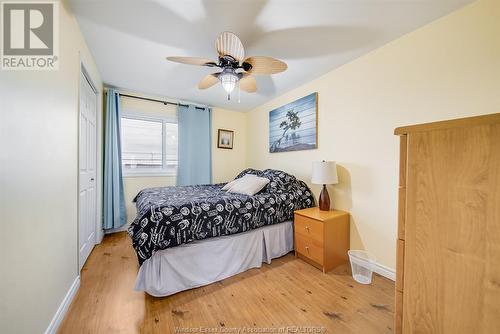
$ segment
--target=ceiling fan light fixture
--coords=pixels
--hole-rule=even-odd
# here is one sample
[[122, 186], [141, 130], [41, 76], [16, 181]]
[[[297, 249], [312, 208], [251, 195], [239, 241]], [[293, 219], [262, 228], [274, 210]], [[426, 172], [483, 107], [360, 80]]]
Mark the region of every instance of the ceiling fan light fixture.
[[239, 78], [235, 72], [230, 70], [225, 70], [219, 75], [219, 79], [223, 88], [229, 96], [232, 92], [233, 92], [239, 79]]
[[196, 57], [167, 57], [167, 60], [179, 63], [186, 64], [220, 68], [221, 72], [212, 73], [205, 76], [198, 84], [199, 89], [204, 90], [213, 86], [220, 82], [224, 90], [227, 94], [227, 99], [231, 100], [231, 95], [236, 88], [238, 88], [238, 97], [241, 90], [248, 93], [255, 93], [257, 90], [257, 82], [252, 74], [269, 75], [279, 73], [287, 70], [287, 64], [280, 60], [266, 56], [257, 56], [245, 57], [244, 47], [237, 35], [233, 33], [225, 31], [216, 38], [216, 48], [218, 55], [218, 60], [215, 62], [209, 59]]

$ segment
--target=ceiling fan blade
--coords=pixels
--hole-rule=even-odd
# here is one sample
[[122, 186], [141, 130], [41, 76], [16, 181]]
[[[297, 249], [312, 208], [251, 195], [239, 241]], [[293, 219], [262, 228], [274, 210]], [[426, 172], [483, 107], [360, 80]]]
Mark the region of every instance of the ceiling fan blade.
[[249, 93], [253, 93], [257, 91], [257, 83], [255, 77], [247, 73], [239, 73], [238, 75], [240, 78], [239, 83], [240, 89], [245, 91]]
[[218, 73], [213, 73], [206, 76], [198, 83], [198, 88], [201, 89], [206, 89], [211, 87], [219, 82], [218, 75], [219, 77], [220, 72]]
[[277, 59], [271, 57], [263, 56], [253, 56], [244, 60], [243, 65], [245, 69], [245, 63], [251, 65], [251, 68], [246, 72], [253, 74], [274, 74], [282, 72], [287, 69], [287, 64]]
[[227, 55], [232, 57], [236, 60], [241, 63], [243, 61], [245, 54], [243, 45], [241, 41], [238, 36], [231, 32], [225, 31], [217, 38], [216, 43], [216, 48], [220, 58]]
[[167, 60], [174, 62], [185, 64], [194, 65], [205, 66], [209, 66], [211, 67], [216, 66], [216, 63], [209, 59], [196, 57], [166, 57]]

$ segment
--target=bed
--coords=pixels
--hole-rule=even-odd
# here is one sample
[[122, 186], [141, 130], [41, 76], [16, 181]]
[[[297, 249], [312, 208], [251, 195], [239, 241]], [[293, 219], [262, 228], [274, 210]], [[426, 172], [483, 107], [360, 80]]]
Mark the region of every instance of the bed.
[[293, 250], [293, 211], [314, 206], [314, 197], [305, 183], [282, 171], [268, 169], [263, 171], [247, 168], [236, 177], [252, 174], [270, 179], [268, 185], [256, 195], [251, 196], [227, 192], [222, 189], [225, 184], [153, 188], [143, 189], [136, 197], [137, 216], [128, 231], [140, 265], [135, 288], [154, 296], [166, 296], [184, 290], [215, 282], [254, 267], [260, 267], [262, 263], [283, 255]]

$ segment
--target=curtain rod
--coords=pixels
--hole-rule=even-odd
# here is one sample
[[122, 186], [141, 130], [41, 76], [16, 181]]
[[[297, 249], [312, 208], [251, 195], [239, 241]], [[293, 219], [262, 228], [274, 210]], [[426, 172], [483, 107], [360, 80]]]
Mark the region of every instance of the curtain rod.
[[[138, 96], [137, 96], [126, 94], [119, 93], [120, 96], [144, 100], [148, 101], [161, 103], [165, 105], [169, 104], [174, 105], [186, 107], [189, 107], [189, 105], [185, 104], [178, 103], [166, 101]], [[195, 109], [201, 110], [205, 110], [207, 108], [195, 106]]]

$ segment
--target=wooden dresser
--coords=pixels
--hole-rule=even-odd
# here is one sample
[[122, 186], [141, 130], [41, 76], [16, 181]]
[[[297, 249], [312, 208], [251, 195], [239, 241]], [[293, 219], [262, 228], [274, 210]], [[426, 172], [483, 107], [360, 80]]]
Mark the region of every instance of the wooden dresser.
[[483, 116], [403, 127], [394, 130], [400, 137], [399, 218], [397, 249], [395, 333], [498, 333], [500, 329], [500, 113]]
[[336, 210], [322, 211], [317, 207], [306, 209], [295, 211], [294, 224], [295, 252], [296, 256], [323, 270], [325, 273], [339, 265], [347, 262], [348, 258], [347, 252], [349, 248], [349, 223], [350, 217], [348, 212]]

